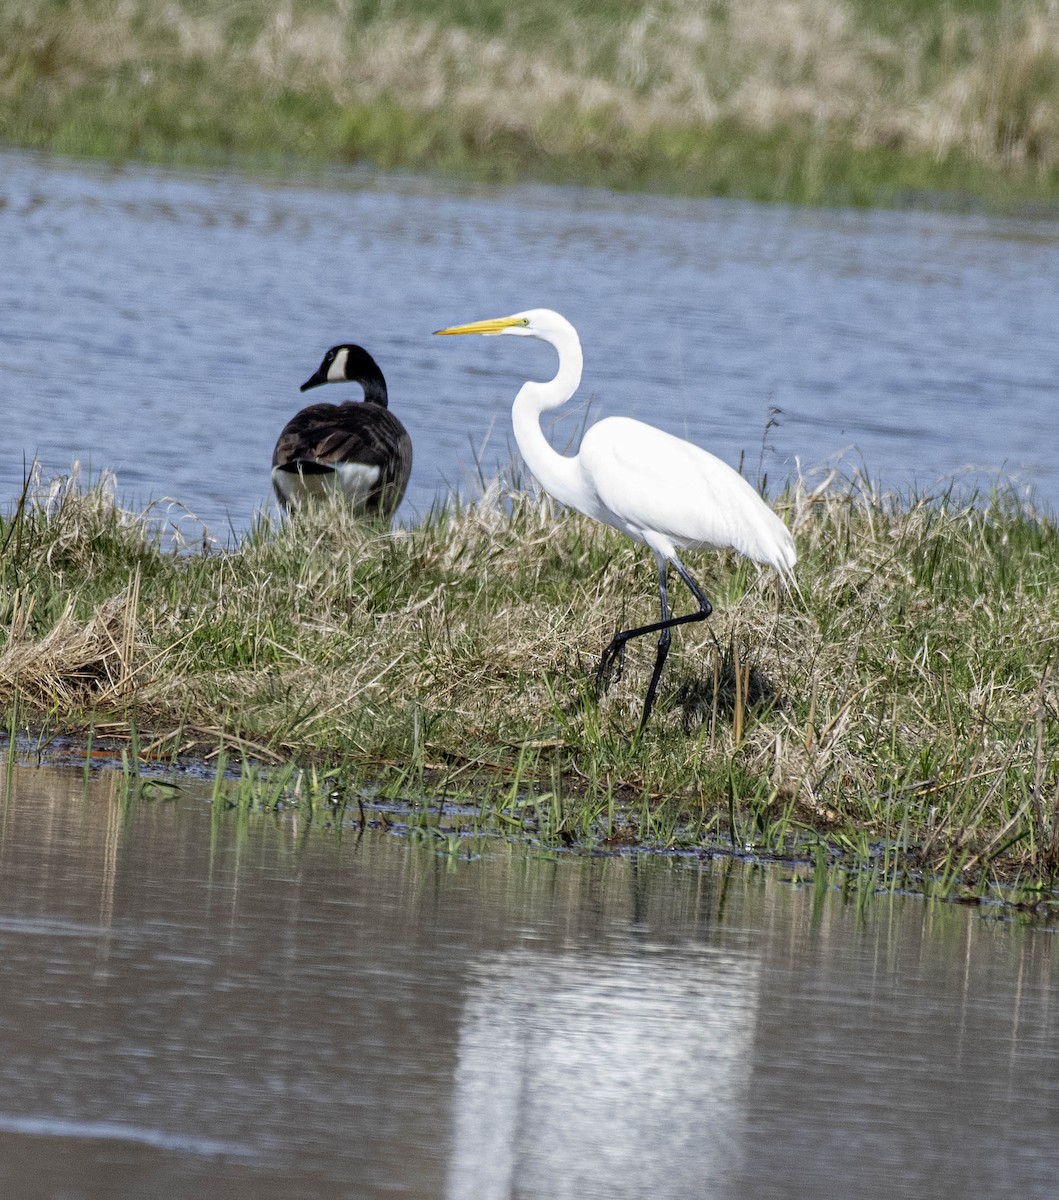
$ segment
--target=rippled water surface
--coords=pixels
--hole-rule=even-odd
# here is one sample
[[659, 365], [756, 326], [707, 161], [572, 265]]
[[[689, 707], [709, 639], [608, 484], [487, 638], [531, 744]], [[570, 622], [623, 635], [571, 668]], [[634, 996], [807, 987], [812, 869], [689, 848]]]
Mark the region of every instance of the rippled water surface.
[[[134, 503], [173, 496], [223, 537], [269, 503], [268, 465], [277, 432], [304, 400], [297, 390], [332, 341], [359, 340], [376, 355], [390, 383], [392, 404], [415, 440], [415, 467], [401, 519], [413, 520], [454, 487], [468, 493], [510, 457], [509, 404], [524, 378], [552, 373], [550, 348], [512, 339], [431, 339], [442, 325], [539, 306], [558, 307], [580, 329], [588, 361], [581, 396], [554, 433], [560, 448], [576, 438], [586, 415], [635, 414], [703, 443], [755, 477], [762, 466], [773, 482], [836, 460], [902, 488], [967, 472], [989, 483], [1000, 470], [1035, 488], [1048, 508], [1059, 507], [1054, 415], [1059, 346], [1056, 331], [1059, 225], [940, 213], [805, 211], [732, 202], [665, 200], [569, 189], [455, 190], [417, 180], [352, 176], [304, 186], [264, 184], [231, 174], [181, 175], [131, 167], [117, 170], [4, 153], [0, 158], [0, 378], [5, 434], [0, 461], [0, 502], [9, 504], [21, 486], [24, 461], [38, 455], [50, 474], [72, 463], [116, 470], [122, 497]], [[771, 405], [784, 410], [762, 456], [762, 435]]]
[[460, 845], [308, 824], [296, 813], [265, 816], [213, 811], [207, 789], [186, 780], [173, 801], [130, 797], [117, 774], [15, 766], [0, 776], [0, 1195], [78, 1200], [124, 1197], [367, 1198], [392, 1196], [540, 1200], [666, 1200], [1009, 1196], [1053, 1198], [1059, 1165], [1059, 1086], [1054, 1069], [1059, 1046], [1054, 930], [982, 911], [905, 899], [857, 900], [792, 883], [789, 871], [693, 858], [556, 856], [495, 841]]

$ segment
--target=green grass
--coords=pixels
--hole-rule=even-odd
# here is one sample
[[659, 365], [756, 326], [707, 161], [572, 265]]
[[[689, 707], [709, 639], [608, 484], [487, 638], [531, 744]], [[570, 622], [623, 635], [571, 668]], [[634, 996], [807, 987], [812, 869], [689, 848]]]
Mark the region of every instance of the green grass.
[[953, 192], [997, 205], [1059, 198], [1059, 13], [1044, 0], [873, 3], [868, 0], [713, 0], [668, 0], [643, 8], [609, 0], [577, 6], [546, 0], [519, 6], [458, 0], [351, 0], [341, 5], [313, 0], [287, 5], [186, 0], [163, 6], [135, 0], [119, 6], [103, 0], [0, 0], [0, 143], [108, 158], [190, 163], [230, 162], [289, 171], [317, 164], [362, 163], [505, 181], [529, 178], [671, 192], [807, 202], [902, 203], [925, 192]]
[[750, 848], [757, 854], [831, 864], [884, 888], [1033, 899], [1059, 873], [1059, 691], [1054, 668], [1059, 642], [1059, 530], [1006, 493], [960, 500], [953, 494], [891, 496], [855, 479], [812, 493], [802, 484], [779, 502], [799, 544], [799, 596], [779, 596], [770, 577], [728, 556], [701, 556], [694, 564], [716, 606], [711, 622], [678, 630], [655, 712], [642, 738], [634, 737], [654, 646], [634, 644], [622, 680], [599, 702], [593, 692], [594, 663], [616, 627], [653, 618], [656, 600], [650, 559], [615, 532], [498, 483], [477, 503], [440, 510], [417, 528], [385, 531], [329, 509], [282, 525], [265, 519], [226, 552], [180, 553], [164, 548], [150, 521], [120, 510], [105, 485], [44, 487], [32, 479], [24, 503], [0, 521], [0, 695], [8, 736], [68, 734], [124, 746], [136, 762], [226, 753], [291, 773], [270, 795], [331, 797], [353, 812], [368, 795], [414, 814], [461, 806], [454, 828], [516, 832], [559, 847]]

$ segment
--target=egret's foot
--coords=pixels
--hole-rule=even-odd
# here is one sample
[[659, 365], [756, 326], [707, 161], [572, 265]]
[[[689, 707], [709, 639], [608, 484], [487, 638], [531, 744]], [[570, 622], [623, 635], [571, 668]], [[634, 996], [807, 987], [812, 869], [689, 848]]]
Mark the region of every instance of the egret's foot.
[[606, 694], [612, 682], [620, 681], [623, 671], [626, 640], [619, 635], [614, 638], [603, 653], [597, 669], [595, 682], [597, 699]]

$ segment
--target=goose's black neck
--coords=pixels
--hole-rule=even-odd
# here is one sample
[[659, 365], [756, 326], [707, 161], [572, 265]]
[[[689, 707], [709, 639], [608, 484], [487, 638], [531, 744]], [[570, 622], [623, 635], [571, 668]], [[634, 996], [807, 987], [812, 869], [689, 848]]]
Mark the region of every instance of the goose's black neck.
[[388, 395], [386, 383], [380, 368], [371, 355], [361, 347], [349, 344], [345, 370], [347, 380], [361, 383], [364, 391], [364, 402], [374, 404], [384, 408], [388, 407]]

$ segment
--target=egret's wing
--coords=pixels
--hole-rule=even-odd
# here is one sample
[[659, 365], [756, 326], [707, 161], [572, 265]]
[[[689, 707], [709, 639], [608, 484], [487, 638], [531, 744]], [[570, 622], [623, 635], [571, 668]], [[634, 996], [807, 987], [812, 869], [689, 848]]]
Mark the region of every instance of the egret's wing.
[[649, 425], [627, 418], [609, 418], [588, 429], [578, 454], [584, 473], [615, 525], [630, 532], [659, 534], [677, 547], [731, 548], [758, 562], [768, 563], [787, 574], [796, 557], [789, 531], [745, 479], [729, 465], [698, 446]]

